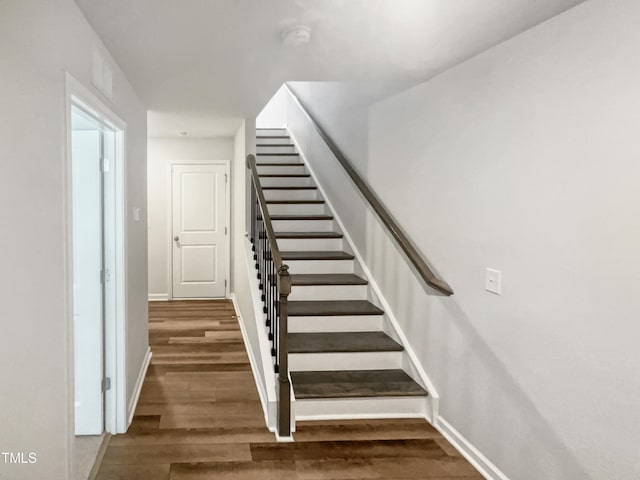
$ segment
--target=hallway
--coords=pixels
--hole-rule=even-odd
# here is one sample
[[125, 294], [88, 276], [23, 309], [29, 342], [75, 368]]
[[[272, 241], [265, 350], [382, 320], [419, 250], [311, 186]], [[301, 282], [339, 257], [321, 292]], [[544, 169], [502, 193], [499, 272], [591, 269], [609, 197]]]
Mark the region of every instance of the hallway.
[[435, 429], [422, 420], [404, 420], [299, 422], [294, 443], [277, 443], [265, 426], [263, 414], [232, 302], [221, 301], [192, 301], [154, 302], [149, 305], [150, 343], [153, 355], [133, 422], [127, 434], [111, 437], [97, 480], [105, 480], [283, 479], [415, 479], [466, 480], [482, 478], [467, 461], [462, 458]]

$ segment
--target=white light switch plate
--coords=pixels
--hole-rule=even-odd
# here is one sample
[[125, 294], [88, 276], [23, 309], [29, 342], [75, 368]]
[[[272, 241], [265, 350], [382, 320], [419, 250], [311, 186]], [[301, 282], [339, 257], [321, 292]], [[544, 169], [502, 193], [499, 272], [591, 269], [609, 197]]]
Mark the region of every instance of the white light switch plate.
[[134, 207], [133, 210], [133, 220], [137, 222], [138, 221], [140, 220], [140, 208], [138, 207]]
[[501, 272], [493, 269], [487, 268], [485, 278], [485, 289], [490, 292], [497, 294], [501, 294]]

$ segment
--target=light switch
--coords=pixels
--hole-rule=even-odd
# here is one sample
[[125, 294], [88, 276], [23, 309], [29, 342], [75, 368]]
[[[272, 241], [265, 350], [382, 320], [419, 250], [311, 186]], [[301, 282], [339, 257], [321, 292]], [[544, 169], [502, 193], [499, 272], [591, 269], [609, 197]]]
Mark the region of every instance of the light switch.
[[138, 221], [140, 220], [140, 208], [138, 207], [134, 207], [133, 210], [133, 220], [137, 222]]
[[493, 269], [487, 268], [485, 278], [485, 289], [490, 292], [497, 294], [501, 294], [501, 272]]

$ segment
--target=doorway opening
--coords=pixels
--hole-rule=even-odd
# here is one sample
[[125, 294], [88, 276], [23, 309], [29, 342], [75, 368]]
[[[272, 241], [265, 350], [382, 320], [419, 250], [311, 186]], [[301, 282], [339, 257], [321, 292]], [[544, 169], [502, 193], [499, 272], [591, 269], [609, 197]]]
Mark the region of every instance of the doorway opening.
[[89, 471], [100, 449], [105, 444], [106, 434], [124, 433], [127, 428], [126, 401], [126, 362], [124, 230], [125, 211], [124, 191], [125, 141], [126, 125], [93, 94], [72, 78], [67, 76], [68, 182], [68, 279], [71, 351], [70, 362], [70, 397], [73, 401], [70, 411], [75, 459], [71, 463], [82, 477]]

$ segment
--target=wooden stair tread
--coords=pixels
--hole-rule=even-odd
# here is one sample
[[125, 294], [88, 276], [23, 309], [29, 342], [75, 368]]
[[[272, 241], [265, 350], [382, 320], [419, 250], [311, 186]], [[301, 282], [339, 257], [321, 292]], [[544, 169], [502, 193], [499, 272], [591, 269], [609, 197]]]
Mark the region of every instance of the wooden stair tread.
[[326, 285], [368, 285], [368, 281], [354, 274], [291, 274], [291, 279], [292, 285], [297, 286]]
[[275, 166], [279, 167], [298, 166], [302, 166], [305, 164], [301, 162], [284, 163], [272, 162], [260, 162], [255, 164], [259, 167], [262, 166]]
[[323, 204], [326, 202], [323, 200], [267, 200], [266, 203], [269, 204]]
[[390, 337], [383, 332], [333, 332], [329, 333], [290, 333], [287, 338], [288, 346], [288, 350], [289, 354], [300, 353], [333, 353], [346, 352], [350, 353], [369, 352], [395, 352], [402, 351], [403, 347]]
[[304, 239], [327, 238], [341, 238], [344, 236], [342, 234], [335, 232], [308, 232], [274, 232], [277, 239]]
[[271, 153], [266, 153], [262, 152], [260, 153], [256, 153], [257, 156], [299, 156], [299, 153], [284, 153], [280, 152], [280, 153], [275, 152]]
[[324, 214], [315, 215], [311, 214], [307, 215], [283, 215], [277, 214], [279, 215], [271, 215], [271, 220], [333, 220], [334, 217], [332, 215]]
[[318, 186], [264, 186], [263, 185], [262, 190], [316, 190]]
[[338, 251], [285, 251], [280, 253], [283, 260], [352, 260], [356, 257], [346, 252]]
[[291, 377], [296, 400], [322, 398], [352, 398], [375, 397], [410, 396], [425, 396], [429, 393], [402, 370], [347, 370], [343, 371], [307, 371], [291, 372]]
[[[289, 310], [288, 309], [289, 316], [332, 316], [355, 315], [382, 315], [384, 311], [367, 300], [332, 300], [330, 301], [292, 301], [288, 302]], [[354, 335], [362, 335], [358, 333]]]
[[311, 175], [307, 173], [308, 174], [259, 174], [259, 177], [272, 178], [277, 178], [281, 177], [288, 178], [301, 178], [310, 177]]

